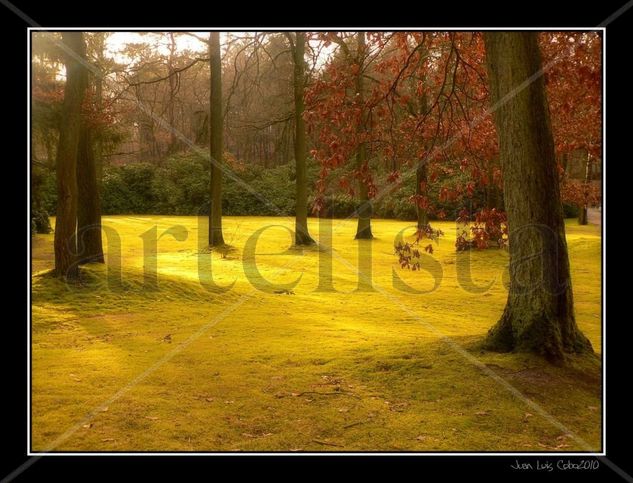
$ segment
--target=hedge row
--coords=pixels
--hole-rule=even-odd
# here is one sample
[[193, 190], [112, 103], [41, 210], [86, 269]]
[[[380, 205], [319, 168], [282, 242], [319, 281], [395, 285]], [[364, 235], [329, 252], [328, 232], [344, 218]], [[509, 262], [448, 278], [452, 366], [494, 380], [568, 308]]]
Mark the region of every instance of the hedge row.
[[[102, 183], [102, 214], [132, 214], [195, 215], [208, 213], [209, 166], [208, 161], [194, 155], [181, 155], [170, 158], [162, 165], [142, 163], [105, 167]], [[295, 201], [295, 170], [292, 164], [271, 168], [252, 167], [235, 174], [225, 173], [223, 183], [223, 214], [230, 216], [293, 216]], [[414, 178], [405, 180], [400, 188], [376, 201], [373, 208], [374, 217], [381, 218], [411, 220], [416, 220], [416, 210], [408, 198], [414, 191]], [[54, 215], [56, 200], [54, 173], [40, 174], [38, 180], [39, 209]], [[357, 207], [357, 201], [345, 193], [329, 196], [326, 205], [330, 216], [341, 218], [351, 216]], [[445, 211], [447, 219], [454, 219], [462, 208], [462, 203], [438, 202], [437, 193], [431, 192], [435, 206]], [[471, 208], [481, 207], [483, 194], [475, 193]], [[567, 217], [577, 216], [577, 210], [567, 205], [564, 210]], [[310, 179], [316, 179], [318, 168], [313, 164], [309, 166]], [[309, 196], [310, 202], [315, 198], [312, 191]]]

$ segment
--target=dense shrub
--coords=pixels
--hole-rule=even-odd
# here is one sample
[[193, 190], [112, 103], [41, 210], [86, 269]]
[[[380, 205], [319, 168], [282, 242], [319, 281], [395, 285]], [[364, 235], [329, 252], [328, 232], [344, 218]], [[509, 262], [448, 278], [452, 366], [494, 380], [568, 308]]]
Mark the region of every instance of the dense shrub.
[[[344, 194], [334, 194], [326, 196], [323, 201], [323, 206], [321, 215], [325, 217], [336, 218], [346, 218], [353, 215], [358, 206], [358, 201], [353, 199], [349, 196]], [[311, 206], [314, 200], [311, 196], [309, 203]]]
[[374, 204], [374, 215], [378, 218], [397, 219], [402, 220], [413, 221], [417, 219], [417, 214], [415, 205], [409, 200], [409, 196], [402, 188], [395, 193], [386, 196]]
[[41, 234], [47, 234], [52, 232], [52, 228], [50, 223], [49, 214], [48, 212], [40, 208], [41, 209], [32, 209], [31, 214], [31, 233], [34, 234], [36, 233]]
[[57, 191], [55, 173], [51, 171], [48, 171], [41, 176], [39, 185], [37, 190], [37, 194], [39, 198], [39, 205], [43, 211], [51, 215], [54, 215], [56, 211], [57, 199]]
[[[182, 155], [172, 157], [160, 166], [140, 163], [121, 166], [105, 167], [102, 191], [103, 214], [144, 214], [195, 215], [208, 213], [209, 171], [209, 162], [203, 158], [193, 155]], [[228, 215], [254, 215], [287, 216], [294, 215], [294, 203], [295, 191], [293, 167], [287, 165], [271, 168], [254, 167], [237, 173], [233, 176], [227, 173], [223, 177], [223, 214]]]
[[579, 215], [579, 210], [578, 206], [570, 204], [564, 203], [563, 204], [563, 209], [564, 217], [567, 218], [577, 218]]
[[189, 215], [197, 214], [204, 209], [208, 212], [208, 204], [207, 199], [209, 191], [210, 172], [208, 161], [194, 155], [189, 156], [183, 155], [170, 158], [163, 167], [156, 168], [154, 177], [152, 181], [152, 194], [154, 201], [153, 211], [158, 214]]
[[[104, 171], [102, 201], [104, 214], [145, 214], [192, 215], [208, 213], [209, 165], [207, 160], [193, 154], [184, 154], [171, 157], [163, 165], [157, 166], [143, 163], [106, 167]], [[243, 166], [232, 176], [226, 172], [223, 177], [223, 214], [231, 216], [293, 216], [295, 208], [295, 171], [293, 163], [276, 167], [266, 168], [259, 166]], [[373, 217], [414, 221], [417, 217], [415, 206], [408, 198], [415, 190], [415, 178], [410, 176], [401, 185], [373, 202]], [[352, 217], [359, 202], [347, 193], [336, 193], [327, 196], [324, 204], [325, 215], [337, 218]], [[455, 219], [463, 208], [463, 203], [458, 201], [439, 201], [436, 192], [439, 188], [432, 186], [430, 194], [438, 211], [443, 211], [448, 219]], [[317, 179], [319, 166], [311, 159], [308, 163], [308, 179]], [[315, 200], [312, 189], [309, 196], [309, 205]], [[432, 212], [429, 217], [432, 221], [438, 218]], [[338, 173], [331, 173], [335, 179]]]
[[[208, 213], [209, 163], [202, 157], [192, 154], [182, 154], [171, 157], [159, 166], [147, 163], [134, 163], [121, 166], [104, 166], [102, 185], [102, 213], [107, 214], [139, 214], [194, 215]], [[292, 162], [287, 165], [269, 168], [258, 166], [240, 166], [234, 176], [223, 174], [223, 214], [231, 216], [294, 216], [295, 204], [295, 170]], [[415, 177], [409, 176], [397, 187], [388, 193], [380, 195], [373, 203], [373, 217], [378, 218], [396, 219], [414, 221], [417, 217], [415, 206], [409, 199], [415, 188]], [[468, 201], [440, 201], [438, 195], [440, 182], [430, 184], [429, 194], [436, 212], [429, 213], [429, 220], [438, 220], [437, 212], [443, 211], [446, 220], [455, 220], [464, 208], [472, 212], [484, 206], [484, 193], [478, 189]], [[32, 192], [37, 195], [39, 210], [54, 215], [56, 208], [56, 194], [55, 173], [50, 170], [33, 170]], [[324, 204], [325, 215], [337, 218], [344, 218], [352, 216], [359, 202], [347, 193], [336, 193], [327, 196]], [[308, 178], [314, 180], [318, 177], [318, 165], [311, 159], [308, 163]], [[578, 208], [564, 203], [565, 217], [578, 217]], [[445, 184], [464, 183], [459, 174], [452, 179], [441, 180]], [[309, 195], [310, 207], [314, 199], [314, 193], [311, 188]], [[333, 172], [332, 186], [338, 173]]]
[[153, 165], [144, 163], [136, 163], [127, 165], [114, 167], [107, 167], [104, 171], [102, 186], [102, 213], [107, 214], [131, 213], [138, 214], [144, 214], [157, 213], [157, 200], [154, 193], [153, 186], [156, 170]]
[[295, 194], [294, 167], [289, 165], [270, 168], [255, 167], [247, 171], [237, 173], [236, 177], [225, 176], [225, 182], [223, 188], [223, 213], [230, 215], [290, 216], [295, 214]]

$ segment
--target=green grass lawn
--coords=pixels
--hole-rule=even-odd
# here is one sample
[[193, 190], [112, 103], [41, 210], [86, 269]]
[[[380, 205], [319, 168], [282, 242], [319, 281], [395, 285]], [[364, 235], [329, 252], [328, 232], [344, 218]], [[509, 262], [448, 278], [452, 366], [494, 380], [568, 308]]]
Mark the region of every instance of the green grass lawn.
[[[122, 284], [109, 283], [104, 266], [86, 266], [82, 286], [67, 286], [46, 274], [52, 267], [52, 235], [38, 235], [33, 238], [32, 335], [32, 450], [79, 451], [404, 451], [563, 451], [601, 449], [601, 369], [599, 357], [573, 358], [566, 367], [555, 367], [526, 354], [498, 354], [479, 351], [477, 344], [502, 313], [507, 293], [503, 283], [508, 253], [498, 250], [455, 254], [453, 223], [434, 223], [446, 233], [432, 253], [443, 274], [436, 290], [430, 273], [399, 270], [393, 251], [394, 236], [409, 223], [375, 219], [371, 245], [373, 292], [358, 286], [358, 242], [353, 240], [356, 221], [334, 220], [333, 292], [318, 290], [319, 250], [288, 250], [292, 240], [285, 228], [294, 224], [286, 218], [228, 217], [224, 220], [225, 240], [235, 248], [227, 252], [210, 254], [198, 251], [196, 217], [108, 216], [102, 222], [121, 236]], [[598, 355], [601, 351], [601, 252], [599, 228], [569, 222], [567, 228], [578, 324], [591, 341]], [[143, 234], [157, 224], [159, 234], [175, 224], [186, 228], [189, 237], [181, 242], [166, 234], [158, 243], [158, 289], [143, 283]], [[198, 280], [198, 260], [212, 258], [213, 280], [219, 285], [235, 284], [230, 291], [206, 290]], [[252, 279], [257, 271], [270, 282], [287, 283], [302, 277], [290, 294], [254, 288], [245, 273]], [[243, 261], [244, 246], [255, 231], [267, 225], [278, 225], [263, 232], [257, 246], [256, 267]], [[472, 286], [485, 287], [474, 293], [457, 273], [467, 256], [471, 257]], [[410, 286], [427, 293], [406, 293], [393, 287], [393, 272]], [[310, 232], [318, 239], [318, 220], [310, 220]]]

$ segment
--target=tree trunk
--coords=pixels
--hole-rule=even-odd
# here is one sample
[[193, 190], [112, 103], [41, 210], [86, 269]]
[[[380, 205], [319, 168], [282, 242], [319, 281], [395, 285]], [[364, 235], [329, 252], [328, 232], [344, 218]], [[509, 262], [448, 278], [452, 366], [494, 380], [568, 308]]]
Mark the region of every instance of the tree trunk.
[[[94, 76], [95, 90], [95, 106], [96, 112], [101, 112], [103, 108], [103, 79], [104, 73], [102, 69], [105, 61], [105, 32], [94, 32], [97, 43], [96, 50], [99, 72]], [[103, 127], [101, 126], [93, 139], [93, 143], [94, 151], [93, 151], [97, 185], [100, 193], [103, 176]]]
[[169, 89], [168, 104], [169, 142], [167, 149], [167, 153], [170, 154], [177, 152], [178, 148], [178, 139], [176, 135], [175, 122], [175, 97], [178, 86], [178, 78], [175, 73], [174, 64], [174, 59], [176, 47], [174, 32], [169, 32], [170, 43], [169, 44], [169, 53], [167, 69], [168, 73]]
[[315, 243], [308, 233], [307, 219], [308, 203], [307, 197], [308, 187], [306, 163], [306, 139], [305, 122], [303, 118], [304, 108], [304, 95], [305, 73], [304, 63], [305, 43], [305, 32], [296, 32], [294, 50], [294, 96], [295, 118], [295, 136], [294, 145], [296, 168], [296, 207], [295, 230], [295, 245], [311, 245]]
[[534, 352], [543, 355], [553, 362], [563, 362], [565, 354], [592, 350], [590, 342], [579, 330], [575, 321], [569, 264], [553, 140], [543, 77], [539, 73], [542, 65], [536, 32], [485, 32], [484, 37], [492, 102], [499, 107], [493, 112], [499, 143], [504, 186], [504, 198], [509, 222], [510, 287], [506, 307], [500, 320], [489, 332], [484, 346], [490, 350]]
[[57, 195], [58, 195], [54, 242], [55, 266], [55, 276], [70, 280], [77, 279], [79, 274], [76, 259], [77, 186], [76, 172], [78, 147], [81, 124], [81, 111], [87, 85], [88, 71], [81, 61], [85, 59], [85, 44], [82, 32], [74, 31], [62, 32], [63, 43], [74, 53], [68, 53], [65, 58], [66, 76], [58, 147], [56, 161]]
[[579, 225], [588, 225], [588, 197], [591, 168], [589, 152], [587, 154], [585, 168], [585, 177], [583, 187], [583, 203], [580, 207], [579, 212], [579, 216], [578, 221]]
[[[416, 195], [419, 196], [426, 195], [426, 187], [428, 180], [428, 174], [426, 162], [420, 163], [416, 169]], [[427, 210], [419, 206], [416, 199], [417, 227], [417, 228], [421, 229], [427, 226], [429, 223]]]
[[[359, 174], [359, 197], [358, 218], [357, 230], [355, 239], [373, 239], [371, 227], [372, 205], [368, 195], [368, 188], [360, 173], [367, 168], [367, 164], [366, 143], [362, 139], [357, 147], [356, 160], [356, 168]], [[358, 130], [360, 135], [366, 131], [366, 115], [364, 111], [364, 93], [362, 65], [363, 65], [363, 59], [366, 49], [364, 32], [357, 32], [357, 62], [359, 67], [359, 71], [356, 80], [355, 93], [361, 110]]]
[[580, 206], [578, 220], [579, 225], [587, 225], [588, 223], [588, 209], [587, 205]]
[[100, 198], [94, 154], [93, 132], [84, 120], [80, 132], [77, 160], [77, 186], [78, 190], [77, 225], [78, 264], [94, 262], [104, 263], [102, 243]]
[[223, 161], [223, 119], [221, 73], [221, 54], [219, 38], [219, 32], [210, 32], [209, 46], [210, 70], [211, 77], [210, 84], [210, 146], [211, 168], [209, 226], [209, 246], [214, 247], [225, 245], [222, 230], [222, 172], [221, 168]]

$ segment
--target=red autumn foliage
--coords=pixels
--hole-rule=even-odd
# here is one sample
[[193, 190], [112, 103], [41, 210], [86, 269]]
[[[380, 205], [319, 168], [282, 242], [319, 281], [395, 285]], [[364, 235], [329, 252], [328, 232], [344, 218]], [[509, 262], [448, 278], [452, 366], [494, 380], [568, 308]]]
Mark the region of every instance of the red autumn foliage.
[[[421, 255], [420, 248], [424, 240], [428, 240], [433, 242], [438, 243], [440, 237], [445, 234], [439, 229], [433, 229], [428, 223], [426, 226], [417, 230], [415, 235], [415, 239], [411, 242], [406, 242], [398, 241], [394, 247], [395, 253], [398, 257], [398, 262], [402, 268], [406, 268], [413, 271], [420, 270], [421, 266]], [[429, 243], [421, 248], [429, 254], [433, 254], [433, 244]]]
[[490, 209], [484, 208], [475, 214], [473, 221], [466, 209], [461, 212], [457, 222], [465, 225], [461, 233], [459, 233], [456, 239], [456, 247], [457, 251], [462, 251], [471, 249], [504, 248], [508, 246], [508, 226], [506, 212], [499, 211], [494, 208]]

